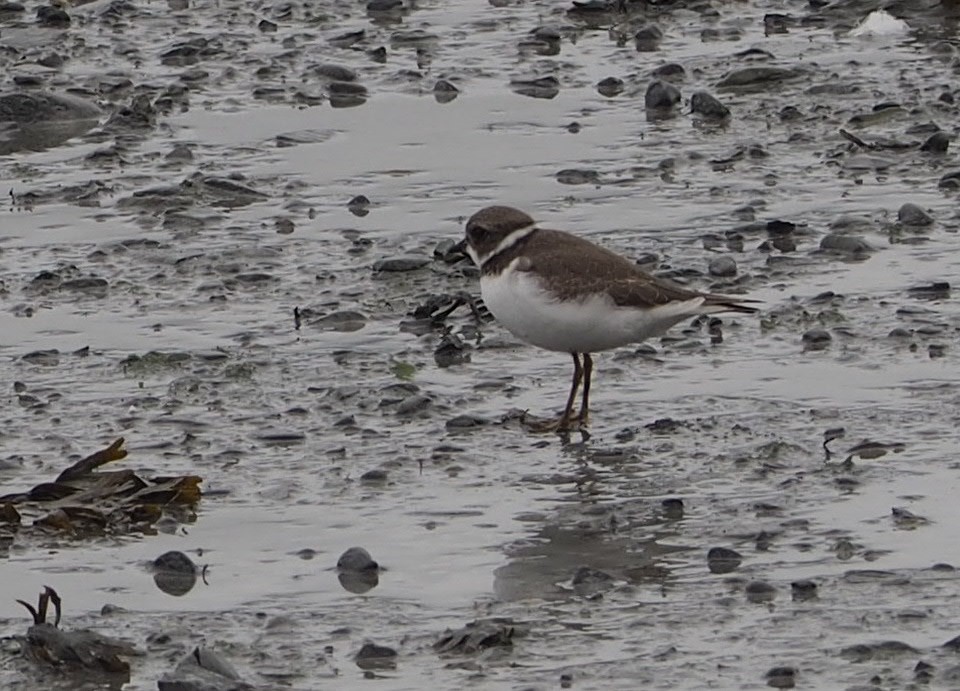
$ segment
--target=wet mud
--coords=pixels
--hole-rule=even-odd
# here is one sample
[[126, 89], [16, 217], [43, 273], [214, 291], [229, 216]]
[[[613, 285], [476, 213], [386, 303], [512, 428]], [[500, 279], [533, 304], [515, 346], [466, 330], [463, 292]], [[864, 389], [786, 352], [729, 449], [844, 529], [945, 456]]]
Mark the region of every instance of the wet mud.
[[[373, 678], [383, 688], [948, 688], [958, 683], [955, 521], [958, 311], [951, 295], [958, 271], [956, 121], [957, 8], [950, 2], [885, 3], [891, 17], [865, 21], [879, 2], [383, 2], [343, 4], [100, 1], [66, 6], [0, 4], [0, 185], [6, 201], [0, 216], [0, 495], [20, 496], [122, 436], [130, 453], [123, 466], [139, 478], [202, 478], [202, 497], [187, 513], [163, 501], [148, 530], [92, 531], [66, 537], [31, 517], [1, 545], [0, 570], [0, 684], [3, 688], [347, 688]], [[568, 386], [569, 358], [517, 343], [478, 304], [477, 270], [453, 249], [470, 214], [492, 203], [517, 206], [543, 222], [590, 238], [694, 289], [740, 293], [762, 301], [761, 313], [679, 325], [660, 340], [597, 355], [589, 436], [535, 435], [523, 428], [522, 414], [555, 415]], [[65, 650], [103, 640], [119, 641], [121, 677], [90, 677]], [[50, 587], [63, 607], [54, 631], [23, 608]], [[37, 122], [21, 116], [29, 97]]]

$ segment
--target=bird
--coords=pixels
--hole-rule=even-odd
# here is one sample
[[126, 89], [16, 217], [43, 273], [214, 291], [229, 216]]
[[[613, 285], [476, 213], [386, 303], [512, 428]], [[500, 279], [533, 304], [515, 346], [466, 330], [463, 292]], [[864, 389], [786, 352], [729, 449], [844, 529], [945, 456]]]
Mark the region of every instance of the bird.
[[[645, 272], [629, 259], [579, 236], [563, 231], [540, 227], [529, 214], [512, 207], [495, 205], [480, 209], [466, 221], [463, 248], [479, 269], [481, 299], [495, 319], [518, 339], [548, 351], [565, 352], [572, 355], [574, 370], [566, 405], [559, 419], [538, 425], [540, 431], [566, 432], [587, 427], [589, 416], [589, 395], [594, 364], [592, 354], [662, 335], [675, 324], [694, 316], [724, 312], [751, 314], [758, 311], [753, 300], [691, 290]], [[582, 384], [580, 411], [574, 416], [574, 406]]]

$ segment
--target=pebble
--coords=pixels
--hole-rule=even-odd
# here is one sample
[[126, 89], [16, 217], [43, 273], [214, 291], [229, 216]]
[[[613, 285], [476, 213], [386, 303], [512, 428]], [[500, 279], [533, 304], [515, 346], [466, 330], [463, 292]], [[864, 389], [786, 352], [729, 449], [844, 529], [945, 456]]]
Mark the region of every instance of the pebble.
[[854, 255], [862, 255], [872, 252], [874, 248], [862, 237], [843, 233], [831, 233], [821, 239], [820, 245], [820, 249], [829, 251]]
[[791, 587], [792, 597], [794, 601], [806, 601], [816, 599], [818, 595], [818, 588], [817, 584], [809, 580], [799, 580], [791, 583]]
[[152, 563], [153, 568], [157, 570], [172, 572], [176, 573], [193, 574], [198, 570], [194, 562], [187, 555], [182, 552], [173, 550], [165, 553], [156, 558]]
[[737, 263], [731, 256], [721, 256], [711, 259], [708, 265], [708, 271], [710, 275], [718, 277], [731, 277], [737, 275]]
[[745, 593], [748, 601], [756, 604], [769, 602], [775, 599], [777, 592], [775, 587], [763, 581], [752, 581], [745, 586]]
[[791, 79], [798, 76], [798, 72], [792, 69], [764, 66], [756, 66], [734, 70], [723, 77], [716, 86], [723, 88], [754, 87], [771, 85]]
[[789, 689], [795, 687], [797, 671], [795, 668], [787, 666], [779, 666], [771, 669], [764, 675], [768, 686], [775, 688]]
[[372, 557], [368, 551], [360, 547], [351, 547], [344, 552], [339, 558], [337, 562], [337, 568], [343, 571], [351, 571], [356, 572], [378, 570], [379, 565]]
[[398, 654], [396, 650], [387, 646], [380, 645], [367, 641], [355, 655], [355, 661], [358, 667], [365, 669], [391, 668], [395, 667]]
[[939, 131], [929, 136], [921, 146], [921, 151], [938, 154], [943, 154], [947, 152], [950, 141], [950, 137], [946, 132]]
[[390, 273], [393, 272], [406, 272], [420, 269], [428, 265], [431, 261], [429, 257], [413, 256], [401, 257], [382, 259], [375, 262], [372, 269], [376, 272]]
[[691, 112], [702, 116], [708, 118], [720, 120], [730, 117], [730, 110], [715, 97], [707, 92], [703, 91], [697, 91], [691, 98]]
[[663, 37], [663, 32], [658, 26], [651, 24], [647, 24], [642, 26], [635, 32], [634, 37], [636, 50], [640, 52], [649, 52], [657, 49]]
[[622, 93], [625, 87], [625, 82], [621, 79], [614, 77], [606, 77], [596, 84], [597, 92], [606, 97], [613, 97]]
[[911, 226], [928, 226], [934, 223], [933, 217], [926, 211], [918, 205], [909, 202], [902, 205], [898, 212], [898, 221], [904, 225]]
[[729, 573], [736, 569], [742, 563], [743, 557], [740, 553], [732, 549], [721, 547], [714, 547], [709, 550], [707, 554], [707, 565], [711, 573], [720, 574]]
[[671, 84], [663, 81], [658, 80], [652, 82], [648, 87], [645, 94], [645, 108], [649, 110], [662, 110], [671, 108], [681, 101], [681, 93], [679, 89]]

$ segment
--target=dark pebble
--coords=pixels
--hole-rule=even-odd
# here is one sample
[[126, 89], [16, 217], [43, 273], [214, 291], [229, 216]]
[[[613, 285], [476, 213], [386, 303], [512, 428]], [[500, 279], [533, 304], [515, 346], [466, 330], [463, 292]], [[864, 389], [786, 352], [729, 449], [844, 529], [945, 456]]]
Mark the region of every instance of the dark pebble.
[[737, 266], [736, 262], [732, 257], [726, 256], [721, 256], [711, 259], [708, 265], [708, 271], [710, 275], [718, 277], [731, 277], [737, 275]]
[[368, 642], [364, 644], [355, 656], [355, 663], [362, 669], [373, 669], [392, 668], [396, 666], [397, 651], [392, 648]]
[[661, 505], [665, 518], [672, 520], [681, 520], [684, 516], [684, 504], [681, 498], [669, 498], [662, 500]]
[[775, 599], [777, 592], [775, 587], [763, 581], [751, 581], [745, 588], [745, 593], [748, 600], [753, 603], [766, 603]]
[[357, 72], [351, 68], [335, 64], [321, 64], [313, 68], [312, 72], [318, 76], [338, 82], [352, 82], [357, 80], [358, 76]]
[[681, 94], [678, 88], [669, 83], [657, 80], [653, 82], [649, 85], [645, 94], [645, 108], [650, 109], [661, 110], [671, 108], [681, 101]]
[[937, 186], [942, 189], [946, 189], [955, 190], [960, 187], [960, 170], [956, 170], [944, 174], [940, 179]]
[[803, 334], [802, 341], [805, 347], [812, 350], [818, 350], [827, 347], [832, 340], [832, 336], [826, 329], [815, 328], [809, 330]]
[[735, 70], [724, 76], [717, 86], [722, 88], [755, 87], [776, 84], [798, 76], [798, 72], [790, 69], [765, 66], [757, 66]]
[[599, 179], [599, 172], [594, 170], [586, 169], [565, 169], [556, 173], [556, 180], [561, 184], [571, 185], [592, 184], [596, 184]]
[[50, 349], [35, 351], [25, 354], [21, 359], [32, 364], [46, 366], [55, 366], [59, 364], [59, 360], [60, 352], [56, 349]]
[[396, 415], [412, 415], [426, 410], [432, 403], [432, 399], [426, 395], [420, 394], [416, 394], [406, 397], [397, 405]]
[[817, 584], [809, 580], [799, 580], [791, 583], [791, 587], [792, 597], [794, 601], [805, 601], [812, 600], [817, 598]]
[[686, 76], [686, 72], [682, 65], [675, 63], [667, 63], [657, 67], [652, 71], [651, 75], [654, 79], [672, 82], [679, 82], [684, 80]]
[[606, 97], [613, 97], [622, 93], [625, 87], [625, 84], [623, 80], [615, 77], [607, 77], [597, 83], [597, 91], [602, 95]]
[[153, 568], [157, 570], [172, 572], [176, 573], [191, 574], [195, 573], [197, 569], [192, 560], [185, 554], [179, 551], [168, 551], [155, 559], [152, 563]]
[[258, 23], [258, 28], [261, 32], [266, 33], [275, 33], [278, 29], [278, 25], [274, 22], [264, 19]]
[[700, 91], [693, 94], [691, 98], [691, 112], [706, 118], [721, 120], [728, 118], [731, 111], [714, 96], [704, 91]]
[[898, 221], [904, 225], [913, 226], [927, 226], [934, 223], [933, 217], [921, 207], [913, 203], [908, 202], [902, 205], [898, 212]]
[[479, 416], [467, 414], [461, 414], [449, 420], [445, 423], [445, 428], [452, 430], [459, 430], [474, 429], [489, 424], [489, 421]]
[[634, 34], [634, 38], [637, 51], [644, 52], [653, 51], [657, 49], [663, 36], [662, 30], [654, 24], [648, 24], [640, 27]]
[[70, 16], [62, 9], [49, 5], [44, 5], [37, 8], [36, 15], [38, 24], [45, 27], [55, 27], [60, 28], [69, 26], [71, 22]]
[[948, 149], [950, 141], [950, 136], [946, 133], [941, 131], [933, 134], [921, 145], [921, 150], [925, 152], [940, 154], [946, 153]]
[[722, 574], [731, 572], [737, 568], [742, 562], [743, 556], [738, 552], [729, 548], [719, 547], [714, 547], [709, 550], [707, 554], [707, 565], [711, 573], [718, 574]]
[[374, 469], [363, 473], [360, 477], [360, 481], [368, 483], [382, 483], [387, 481], [388, 477], [387, 472], [381, 469]]
[[337, 568], [344, 571], [355, 571], [355, 572], [376, 570], [380, 568], [377, 562], [373, 560], [369, 552], [363, 548], [359, 547], [351, 547], [344, 552], [339, 558], [337, 564]]
[[855, 255], [861, 255], [873, 252], [873, 248], [863, 237], [841, 233], [831, 233], [821, 239], [820, 245], [820, 249], [829, 251]]
[[796, 668], [785, 666], [771, 668], [765, 675], [767, 685], [773, 688], [780, 688], [787, 689], [795, 687], [797, 671]]
[[406, 272], [420, 269], [426, 266], [430, 263], [430, 259], [426, 257], [398, 257], [379, 260], [373, 264], [373, 270], [376, 272]]
[[327, 84], [327, 91], [332, 95], [355, 96], [366, 96], [368, 92], [365, 86], [354, 82], [336, 81], [332, 81]]

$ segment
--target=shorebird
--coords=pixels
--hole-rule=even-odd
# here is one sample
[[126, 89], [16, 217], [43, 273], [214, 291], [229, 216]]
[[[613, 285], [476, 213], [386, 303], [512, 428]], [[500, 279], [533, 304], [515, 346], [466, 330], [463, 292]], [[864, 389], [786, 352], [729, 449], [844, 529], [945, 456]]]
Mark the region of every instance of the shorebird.
[[[677, 323], [694, 316], [722, 312], [754, 313], [758, 310], [745, 303], [754, 301], [687, 289], [672, 282], [651, 276], [626, 258], [578, 236], [563, 231], [541, 228], [528, 214], [507, 206], [489, 206], [472, 215], [465, 227], [465, 249], [480, 270], [481, 295], [488, 309], [505, 328], [525, 342], [547, 350], [570, 353], [574, 363], [573, 379], [563, 414], [555, 421], [539, 426], [544, 430], [568, 431], [575, 422], [579, 428], [588, 423], [590, 386], [593, 367], [592, 353], [635, 343], [662, 334]], [[582, 383], [582, 398], [579, 413], [574, 417], [573, 409]]]

